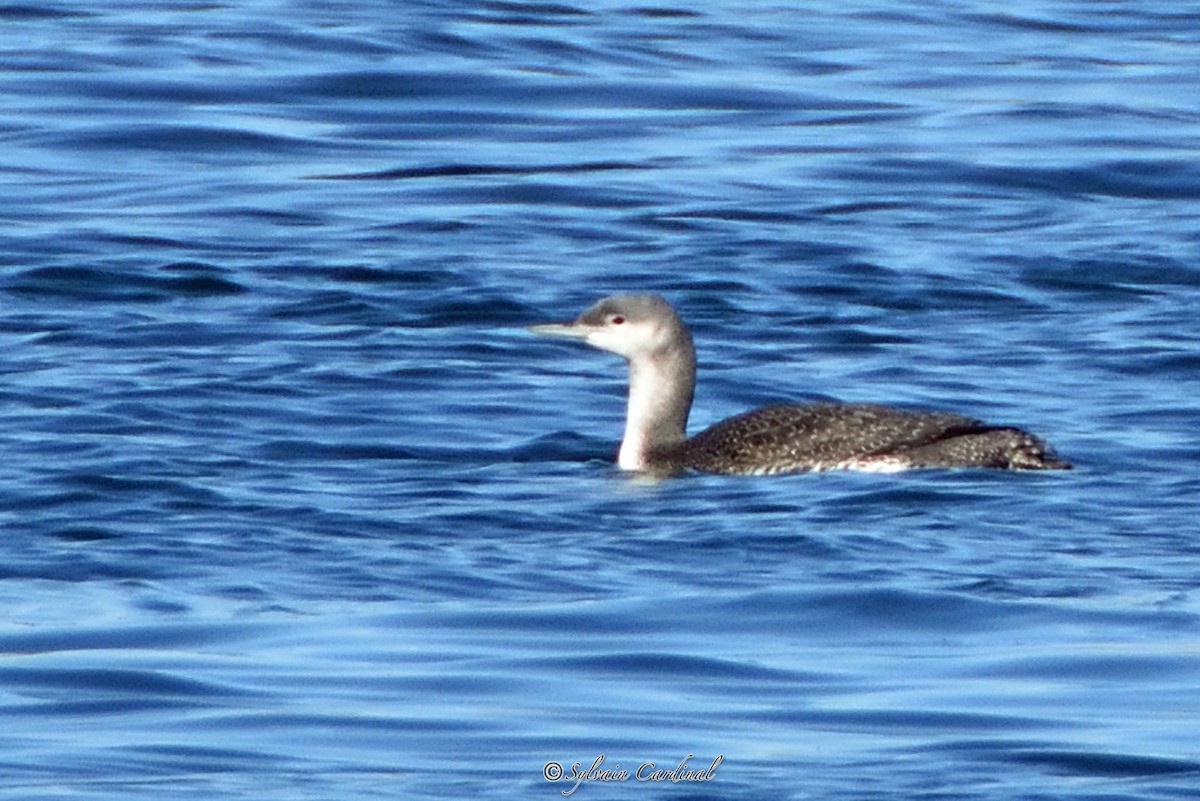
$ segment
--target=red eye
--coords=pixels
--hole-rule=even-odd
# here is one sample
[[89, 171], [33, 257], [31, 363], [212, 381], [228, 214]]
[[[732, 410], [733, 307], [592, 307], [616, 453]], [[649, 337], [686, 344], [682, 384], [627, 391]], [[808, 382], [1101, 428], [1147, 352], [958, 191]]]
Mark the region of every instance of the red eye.
[[621, 316], [616, 316], [611, 319], [611, 323], [614, 325], [620, 325], [625, 322], [625, 318]]

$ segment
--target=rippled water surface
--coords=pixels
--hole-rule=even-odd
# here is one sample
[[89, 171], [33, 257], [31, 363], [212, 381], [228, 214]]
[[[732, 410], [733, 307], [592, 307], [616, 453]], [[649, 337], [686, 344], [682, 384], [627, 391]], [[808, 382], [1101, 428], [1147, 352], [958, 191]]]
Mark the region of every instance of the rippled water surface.
[[[430, 798], [737, 799], [1189, 799], [1200, 793], [1200, 349], [1200, 16], [1182, 3], [618, 3], [313, 1], [0, 4], [0, 713], [0, 799]], [[834, 398], [953, 410], [1037, 431], [1077, 465], [1070, 473], [938, 472], [630, 481], [610, 464], [623, 421], [624, 367], [613, 357], [527, 335], [524, 325], [569, 318], [604, 293], [662, 291], [693, 326], [702, 370], [692, 430], [760, 403]], [[683, 760], [701, 781], [669, 781]]]

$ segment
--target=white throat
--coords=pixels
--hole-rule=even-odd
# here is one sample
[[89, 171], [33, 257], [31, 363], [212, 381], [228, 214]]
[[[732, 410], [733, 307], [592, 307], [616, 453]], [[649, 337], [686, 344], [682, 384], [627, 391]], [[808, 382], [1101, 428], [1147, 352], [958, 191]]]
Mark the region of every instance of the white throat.
[[681, 361], [680, 354], [657, 354], [653, 356], [640, 356], [630, 361], [629, 388], [625, 431], [618, 456], [618, 467], [628, 470], [643, 470], [650, 466], [652, 456], [655, 451], [677, 445], [686, 440], [686, 425], [694, 388], [694, 362], [689, 351]]

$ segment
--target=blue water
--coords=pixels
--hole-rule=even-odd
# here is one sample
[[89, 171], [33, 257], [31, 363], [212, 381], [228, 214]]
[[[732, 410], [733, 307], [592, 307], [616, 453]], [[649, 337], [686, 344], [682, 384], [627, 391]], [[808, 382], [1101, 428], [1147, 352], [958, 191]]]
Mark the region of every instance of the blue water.
[[[0, 8], [0, 799], [563, 798], [573, 781], [547, 782], [543, 771], [609, 769], [568, 796], [579, 799], [1195, 799], [1200, 787], [1200, 102], [1200, 14], [1170, 2], [865, 3], [312, 1], [85, 3], [36, 0]], [[623, 419], [624, 367], [613, 357], [527, 335], [524, 325], [572, 317], [601, 294], [637, 289], [666, 293], [693, 327], [702, 370], [692, 430], [761, 403], [829, 398], [951, 410], [1035, 430], [1077, 465], [1069, 474], [950, 472], [634, 482], [611, 466]], [[710, 769], [706, 782], [637, 781], [639, 765]]]

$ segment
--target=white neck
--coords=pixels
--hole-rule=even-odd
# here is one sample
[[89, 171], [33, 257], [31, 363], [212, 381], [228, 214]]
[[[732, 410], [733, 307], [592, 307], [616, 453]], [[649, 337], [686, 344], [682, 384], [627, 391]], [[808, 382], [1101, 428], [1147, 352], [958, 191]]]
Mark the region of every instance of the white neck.
[[686, 425], [693, 397], [695, 377], [695, 356], [689, 338], [673, 348], [631, 359], [626, 426], [618, 457], [618, 466], [627, 470], [641, 470], [649, 467], [653, 453], [686, 441]]

